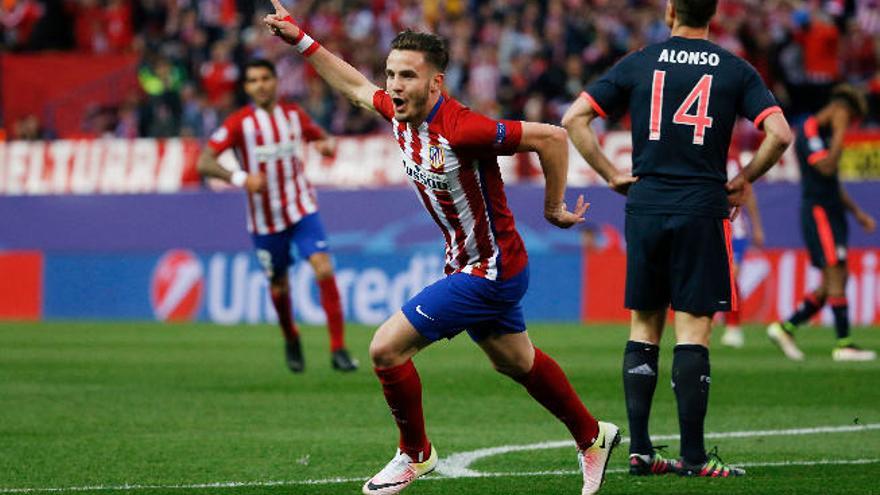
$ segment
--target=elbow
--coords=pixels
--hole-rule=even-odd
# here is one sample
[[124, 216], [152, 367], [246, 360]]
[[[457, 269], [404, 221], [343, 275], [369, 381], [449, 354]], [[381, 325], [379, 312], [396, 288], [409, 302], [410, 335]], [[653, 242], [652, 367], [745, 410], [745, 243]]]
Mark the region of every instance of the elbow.
[[791, 146], [794, 141], [794, 136], [790, 128], [787, 127], [776, 135], [776, 140], [779, 146], [783, 152]]
[[773, 122], [776, 125], [770, 126], [766, 129], [768, 136], [772, 141], [777, 149], [782, 153], [790, 147], [794, 141], [794, 136], [788, 124], [784, 120], [780, 123]]
[[566, 129], [571, 129], [574, 120], [574, 116], [569, 113], [571, 112], [566, 112], [562, 118], [561, 123], [562, 126]]
[[585, 121], [586, 119], [574, 112], [573, 113], [570, 108], [563, 116], [561, 123], [562, 127], [570, 131], [577, 127], [586, 125], [585, 122], [578, 122], [581, 121]]

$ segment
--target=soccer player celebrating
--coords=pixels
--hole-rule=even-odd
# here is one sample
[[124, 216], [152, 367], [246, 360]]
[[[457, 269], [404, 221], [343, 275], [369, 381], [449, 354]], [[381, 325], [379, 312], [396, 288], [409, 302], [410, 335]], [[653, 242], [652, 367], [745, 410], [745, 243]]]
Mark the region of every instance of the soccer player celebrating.
[[[276, 72], [273, 64], [265, 60], [255, 60], [246, 64], [244, 88], [253, 103], [232, 114], [213, 135], [198, 161], [198, 170], [204, 176], [219, 178], [245, 190], [249, 209], [247, 225], [256, 249], [257, 257], [269, 279], [271, 296], [285, 340], [286, 362], [292, 372], [303, 372], [304, 364], [299, 335], [293, 316], [288, 275], [288, 270], [292, 263], [291, 244], [295, 244], [299, 255], [308, 260], [314, 270], [327, 320], [333, 368], [342, 371], [357, 370], [357, 363], [345, 348], [342, 306], [313, 189], [305, 177], [302, 159], [304, 142], [313, 142], [324, 156], [335, 154], [335, 140], [315, 124], [299, 106], [278, 101]], [[231, 172], [218, 163], [219, 154], [230, 148], [234, 150], [241, 169]]]
[[846, 192], [838, 178], [838, 170], [845, 134], [851, 123], [867, 114], [867, 103], [863, 94], [849, 85], [841, 85], [834, 89], [829, 103], [816, 114], [808, 118], [797, 130], [796, 152], [800, 166], [802, 186], [801, 222], [803, 235], [813, 265], [822, 271], [821, 285], [807, 296], [800, 307], [788, 320], [771, 324], [767, 330], [769, 338], [778, 345], [790, 360], [803, 360], [804, 356], [795, 343], [793, 335], [798, 326], [811, 318], [827, 303], [831, 305], [838, 342], [832, 352], [834, 361], [868, 361], [876, 359], [876, 352], [859, 348], [851, 340], [846, 293], [847, 269], [846, 263], [847, 235], [846, 211], [850, 212], [858, 223], [869, 233], [877, 227], [874, 218], [859, 208]]
[[564, 204], [568, 158], [565, 130], [546, 124], [491, 119], [473, 112], [442, 92], [445, 70], [449, 57], [446, 42], [436, 35], [404, 31], [394, 39], [386, 63], [386, 90], [380, 89], [347, 63], [319, 45], [296, 25], [278, 0], [272, 0], [277, 12], [264, 18], [267, 25], [286, 42], [295, 46], [326, 82], [356, 105], [376, 112], [389, 121], [402, 153], [402, 163], [416, 196], [439, 227], [446, 240], [446, 277], [422, 290], [378, 328], [370, 345], [371, 359], [400, 433], [399, 450], [390, 462], [363, 485], [363, 493], [385, 495], [398, 493], [419, 477], [435, 469], [438, 459], [436, 450], [426, 433], [421, 401], [422, 386], [411, 357], [432, 343], [466, 331], [487, 355], [497, 370], [519, 382], [535, 399], [564, 423], [574, 437], [583, 474], [583, 495], [598, 492], [610, 454], [620, 437], [616, 425], [597, 421], [582, 404], [557, 362], [533, 346], [527, 334], [521, 303], [529, 280], [528, 257], [507, 204], [496, 156], [534, 150], [540, 158], [546, 180], [545, 219], [564, 229], [582, 222], [587, 206], [580, 197], [572, 212]]
[[[578, 150], [613, 189], [627, 196], [625, 236], [627, 243], [626, 305], [632, 312], [630, 340], [626, 345], [623, 363], [623, 380], [631, 436], [630, 474], [644, 475], [674, 472], [688, 476], [725, 477], [743, 475], [745, 471], [728, 465], [705, 451], [703, 431], [710, 384], [709, 341], [713, 313], [736, 309], [730, 238], [730, 208], [742, 205], [752, 183], [774, 165], [794, 138], [779, 107], [753, 67], [708, 40], [708, 25], [715, 12], [718, 0], [672, 0], [666, 6], [666, 20], [672, 31], [672, 38], [630, 54], [594, 83], [571, 106], [562, 120]], [[662, 458], [654, 449], [648, 433], [649, 416], [658, 373], [659, 345], [669, 305], [674, 311], [676, 339], [671, 377], [677, 401], [681, 443], [681, 460], [674, 462]], [[619, 172], [602, 151], [590, 123], [597, 117], [623, 114], [628, 107], [631, 114], [633, 146], [633, 174]], [[744, 115], [767, 134], [753, 161], [727, 183], [726, 164], [732, 131], [738, 115]]]

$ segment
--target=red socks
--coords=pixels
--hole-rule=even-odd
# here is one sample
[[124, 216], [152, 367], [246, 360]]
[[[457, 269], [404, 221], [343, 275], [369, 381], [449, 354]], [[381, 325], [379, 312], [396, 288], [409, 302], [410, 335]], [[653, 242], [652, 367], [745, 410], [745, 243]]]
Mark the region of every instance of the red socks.
[[597, 421], [589, 412], [574, 391], [563, 371], [553, 359], [545, 354], [540, 349], [536, 348], [533, 369], [527, 374], [517, 379], [526, 389], [530, 395], [566, 425], [576, 442], [579, 449], [584, 450], [592, 445], [597, 439], [599, 432], [599, 427]]
[[295, 340], [300, 336], [293, 317], [293, 313], [292, 304], [289, 292], [270, 291], [271, 298], [276, 311], [281, 329], [285, 340]]
[[741, 322], [739, 309], [734, 311], [730, 311], [725, 314], [725, 323], [730, 326], [739, 326]]
[[405, 363], [395, 367], [383, 369], [374, 369], [382, 386], [385, 397], [400, 431], [399, 448], [408, 455], [416, 462], [422, 462], [430, 456], [430, 444], [425, 431], [422, 403], [422, 390], [420, 378], [411, 359]]
[[335, 277], [331, 276], [317, 281], [320, 292], [320, 300], [326, 314], [330, 343], [331, 352], [334, 352], [344, 347], [344, 321], [341, 300], [336, 283]]
[[[740, 309], [738, 308], [725, 313], [725, 321], [726, 325], [733, 326], [739, 326], [741, 322], [740, 315]], [[734, 289], [736, 292], [736, 300], [742, 301], [739, 288], [738, 283], [734, 283]]]

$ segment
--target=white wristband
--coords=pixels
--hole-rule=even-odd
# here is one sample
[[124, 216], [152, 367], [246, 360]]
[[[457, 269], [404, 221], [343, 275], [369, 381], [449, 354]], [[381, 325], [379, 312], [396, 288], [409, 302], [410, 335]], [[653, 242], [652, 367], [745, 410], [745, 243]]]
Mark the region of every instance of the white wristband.
[[301, 54], [306, 52], [315, 42], [313, 38], [303, 32], [303, 35], [299, 42], [297, 42], [294, 46]]
[[230, 183], [237, 187], [244, 187], [245, 183], [247, 179], [248, 175], [245, 171], [241, 170], [237, 170], [232, 173], [230, 179]]

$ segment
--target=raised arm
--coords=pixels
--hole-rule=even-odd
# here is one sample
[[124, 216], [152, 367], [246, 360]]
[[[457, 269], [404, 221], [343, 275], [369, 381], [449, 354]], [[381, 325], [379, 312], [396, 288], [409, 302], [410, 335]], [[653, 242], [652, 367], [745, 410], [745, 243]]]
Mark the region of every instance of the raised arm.
[[559, 127], [542, 123], [522, 122], [522, 135], [517, 151], [532, 151], [538, 154], [545, 179], [544, 217], [554, 225], [561, 228], [568, 228], [574, 225], [585, 221], [583, 217], [590, 205], [584, 202], [584, 196], [580, 195], [573, 211], [568, 211], [564, 199], [567, 181], [568, 165], [568, 147], [566, 131]]
[[355, 105], [369, 110], [376, 111], [373, 105], [373, 96], [379, 88], [349, 64], [321, 46], [304, 32], [294, 21], [288, 12], [278, 0], [271, 0], [275, 10], [275, 14], [267, 15], [264, 19], [264, 23], [269, 26], [273, 33], [289, 44], [295, 47], [330, 86], [341, 93]]
[[602, 150], [595, 132], [591, 126], [592, 121], [600, 116], [589, 102], [585, 92], [570, 107], [563, 117], [562, 124], [566, 129], [570, 138], [578, 151], [592, 168], [607, 182], [612, 189], [626, 196], [629, 187], [638, 180], [630, 174], [619, 172]]

